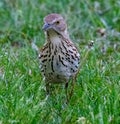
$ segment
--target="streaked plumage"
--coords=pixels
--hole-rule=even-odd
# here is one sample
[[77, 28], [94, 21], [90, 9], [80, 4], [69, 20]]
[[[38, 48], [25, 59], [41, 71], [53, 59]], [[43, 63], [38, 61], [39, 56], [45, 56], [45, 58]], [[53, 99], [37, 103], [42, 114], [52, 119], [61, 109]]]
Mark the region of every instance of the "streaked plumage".
[[73, 43], [70, 39], [67, 30], [67, 26], [65, 21], [61, 15], [59, 14], [48, 14], [44, 19], [44, 24], [43, 29], [45, 32], [46, 38], [46, 42], [42, 49], [41, 50], [39, 55], [41, 72], [42, 72], [43, 76], [44, 78], [45, 76], [46, 88], [46, 89], [49, 94], [49, 84], [60, 83], [64, 83], [66, 87], [66, 91], [67, 91], [67, 87], [69, 82], [71, 79], [74, 80], [78, 72], [80, 59], [80, 55], [79, 55], [78, 51]]

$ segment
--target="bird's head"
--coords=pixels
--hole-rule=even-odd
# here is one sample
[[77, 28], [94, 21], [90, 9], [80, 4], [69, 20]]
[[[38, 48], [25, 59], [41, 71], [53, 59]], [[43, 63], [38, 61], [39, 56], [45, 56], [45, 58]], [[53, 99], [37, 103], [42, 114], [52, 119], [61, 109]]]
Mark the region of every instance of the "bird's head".
[[67, 30], [67, 26], [65, 21], [61, 15], [59, 14], [51, 14], [47, 15], [44, 19], [44, 23], [43, 28], [44, 31], [48, 31], [52, 30], [56, 31], [56, 32], [61, 34]]

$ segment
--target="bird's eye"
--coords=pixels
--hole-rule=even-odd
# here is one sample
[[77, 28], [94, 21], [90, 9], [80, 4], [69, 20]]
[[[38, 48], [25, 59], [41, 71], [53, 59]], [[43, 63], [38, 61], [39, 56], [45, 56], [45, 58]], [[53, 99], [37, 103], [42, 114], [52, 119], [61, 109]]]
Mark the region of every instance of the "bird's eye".
[[59, 24], [61, 22], [57, 21], [56, 24]]

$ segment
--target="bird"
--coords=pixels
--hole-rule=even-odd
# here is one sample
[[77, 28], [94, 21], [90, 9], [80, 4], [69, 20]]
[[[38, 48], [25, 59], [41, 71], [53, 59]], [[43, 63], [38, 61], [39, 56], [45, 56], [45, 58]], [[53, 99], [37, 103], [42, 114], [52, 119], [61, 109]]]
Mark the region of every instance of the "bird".
[[[80, 59], [80, 53], [79, 53], [77, 48], [70, 38], [69, 35], [66, 22], [62, 15], [57, 13], [51, 13], [44, 17], [44, 24], [42, 29], [44, 30], [45, 34], [46, 41], [42, 48], [40, 50], [39, 56], [40, 64], [40, 68], [43, 78], [44, 76], [45, 81], [45, 85], [47, 94], [50, 94], [50, 86], [56, 84], [63, 84], [65, 85], [65, 89], [67, 100], [69, 100], [73, 94], [74, 84], [76, 81], [77, 75], [79, 71]], [[68, 86], [70, 81], [72, 82], [71, 85], [72, 85], [71, 88], [70, 92], [68, 94]]]

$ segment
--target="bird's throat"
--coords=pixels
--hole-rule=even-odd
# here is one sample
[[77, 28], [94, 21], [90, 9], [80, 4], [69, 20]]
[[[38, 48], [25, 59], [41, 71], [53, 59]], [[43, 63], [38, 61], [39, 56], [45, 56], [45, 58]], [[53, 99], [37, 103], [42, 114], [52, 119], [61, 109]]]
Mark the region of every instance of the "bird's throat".
[[60, 44], [62, 39], [61, 40], [61, 36], [63, 39], [70, 39], [68, 34], [66, 29], [65, 32], [59, 33], [54, 30], [50, 30], [46, 32], [47, 38], [47, 42], [50, 42], [55, 45], [59, 45]]
[[47, 33], [47, 41], [50, 42], [55, 45], [59, 45], [61, 43], [60, 34], [53, 30], [49, 31]]

